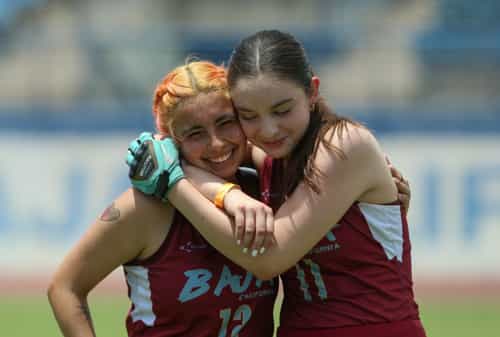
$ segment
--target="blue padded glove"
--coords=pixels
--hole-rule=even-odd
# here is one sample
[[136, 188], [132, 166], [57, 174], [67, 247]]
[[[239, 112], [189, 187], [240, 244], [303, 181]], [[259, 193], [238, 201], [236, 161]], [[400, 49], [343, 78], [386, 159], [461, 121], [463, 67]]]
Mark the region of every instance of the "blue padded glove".
[[154, 139], [153, 134], [148, 132], [142, 132], [138, 138], [130, 142], [126, 159], [126, 162], [129, 167], [129, 177], [133, 186], [148, 195], [152, 195], [159, 199], [165, 201], [168, 192], [176, 182], [185, 177], [180, 164], [178, 151], [174, 142], [171, 138], [165, 138], [161, 140]]

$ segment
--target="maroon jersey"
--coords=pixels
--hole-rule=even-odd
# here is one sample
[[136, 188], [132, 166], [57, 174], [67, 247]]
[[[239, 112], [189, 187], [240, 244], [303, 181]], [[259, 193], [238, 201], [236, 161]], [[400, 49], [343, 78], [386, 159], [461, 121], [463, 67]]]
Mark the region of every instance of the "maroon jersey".
[[[413, 298], [410, 247], [408, 227], [405, 215], [400, 204], [382, 205], [356, 202], [349, 209], [336, 226], [331, 230], [292, 268], [281, 275], [284, 286], [284, 301], [282, 306], [280, 324], [278, 335], [290, 337], [309, 336], [333, 336], [337, 337], [350, 336], [392, 336], [422, 337], [426, 336], [419, 319], [418, 307]], [[261, 177], [262, 194], [264, 201], [271, 202], [273, 194], [271, 189], [273, 177], [279, 174], [281, 163], [267, 157]]]
[[206, 241], [181, 213], [176, 211], [173, 222], [166, 239], [156, 253], [146, 260], [125, 264], [124, 269], [131, 302], [131, 307], [126, 320], [126, 325], [129, 336], [152, 337], [169, 337], [173, 336], [208, 337], [254, 336], [271, 337], [273, 333], [273, 308], [277, 287], [277, 281], [259, 281], [250, 273], [233, 263], [209, 245]]

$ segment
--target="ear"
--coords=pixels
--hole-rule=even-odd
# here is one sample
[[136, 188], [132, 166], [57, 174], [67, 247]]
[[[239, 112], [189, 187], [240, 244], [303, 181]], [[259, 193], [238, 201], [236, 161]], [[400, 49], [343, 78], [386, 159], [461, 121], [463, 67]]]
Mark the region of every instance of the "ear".
[[319, 91], [320, 81], [319, 77], [315, 76], [314, 75], [311, 79], [311, 86], [310, 84], [311, 90], [310, 101], [311, 105], [315, 104], [317, 101], [319, 97]]

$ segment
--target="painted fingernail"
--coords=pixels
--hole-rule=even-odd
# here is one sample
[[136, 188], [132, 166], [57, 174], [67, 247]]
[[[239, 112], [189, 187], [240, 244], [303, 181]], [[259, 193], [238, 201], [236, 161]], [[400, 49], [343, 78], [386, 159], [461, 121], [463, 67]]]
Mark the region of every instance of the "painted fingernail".
[[264, 254], [264, 253], [266, 249], [265, 247], [261, 247], [259, 252], [261, 255]]
[[241, 244], [241, 240], [237, 240], [237, 242], [236, 242], [239, 247]]
[[244, 247], [242, 251], [243, 251], [244, 255], [245, 254], [248, 252], [248, 248], [246, 247]]
[[258, 253], [258, 251], [259, 250], [256, 249], [252, 250], [252, 254], [251, 252], [252, 257], [256, 257]]

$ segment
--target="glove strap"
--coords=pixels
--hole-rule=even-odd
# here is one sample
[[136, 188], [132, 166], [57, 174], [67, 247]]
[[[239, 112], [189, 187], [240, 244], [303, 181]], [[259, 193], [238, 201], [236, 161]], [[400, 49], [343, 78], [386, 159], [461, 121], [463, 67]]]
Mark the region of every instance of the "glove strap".
[[155, 191], [153, 195], [157, 198], [161, 199], [162, 200], [166, 200], [166, 195], [168, 190], [170, 177], [169, 178], [169, 174], [167, 171], [163, 171], [159, 176], [158, 179], [158, 183], [156, 187]]

